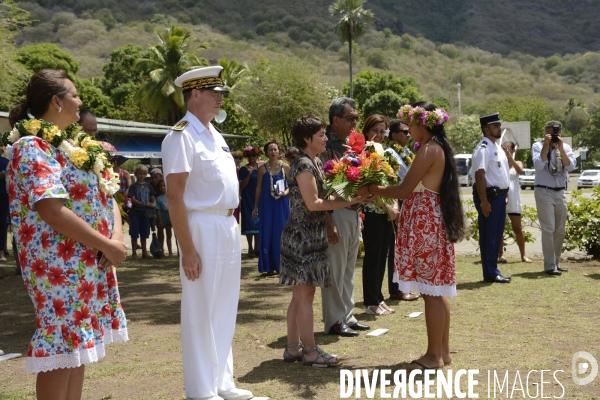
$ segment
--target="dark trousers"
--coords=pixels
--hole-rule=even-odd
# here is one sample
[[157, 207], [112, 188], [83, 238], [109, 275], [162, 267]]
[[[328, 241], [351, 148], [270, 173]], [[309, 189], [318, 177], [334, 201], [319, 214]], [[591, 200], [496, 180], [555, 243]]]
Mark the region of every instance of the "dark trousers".
[[393, 281], [393, 276], [395, 271], [396, 237], [396, 224], [393, 224], [392, 234], [390, 238], [390, 242], [388, 250], [388, 290], [390, 295], [400, 293], [399, 284]]
[[7, 193], [0, 193], [0, 250], [7, 251], [7, 236], [9, 213], [9, 198]]
[[483, 275], [484, 280], [492, 280], [501, 274], [497, 266], [499, 250], [504, 231], [504, 226], [506, 215], [506, 195], [502, 195], [490, 200], [491, 207], [491, 211], [488, 217], [483, 216], [481, 209], [481, 202], [478, 196], [474, 196], [474, 201], [476, 209], [478, 213], [479, 235], [479, 241], [482, 265]]
[[392, 222], [387, 220], [387, 215], [365, 212], [364, 227], [362, 232], [365, 254], [364, 254], [362, 274], [363, 282], [364, 306], [370, 306], [379, 305], [384, 299], [381, 291], [388, 253], [390, 241], [390, 237], [393, 236], [393, 226]]

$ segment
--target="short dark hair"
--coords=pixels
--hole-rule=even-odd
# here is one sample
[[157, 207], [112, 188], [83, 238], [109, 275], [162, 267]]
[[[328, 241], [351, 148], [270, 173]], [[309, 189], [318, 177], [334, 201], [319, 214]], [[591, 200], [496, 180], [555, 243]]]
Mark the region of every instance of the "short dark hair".
[[297, 119], [291, 132], [292, 137], [296, 146], [300, 149], [305, 149], [307, 146], [305, 139], [310, 139], [313, 135], [326, 126], [324, 121], [318, 117], [309, 115], [307, 116], [303, 116]]
[[44, 114], [49, 108], [52, 97], [55, 95], [62, 99], [68, 91], [65, 81], [69, 78], [64, 70], [48, 69], [42, 69], [32, 76], [28, 82], [26, 88], [26, 101], [12, 108], [9, 114], [9, 122], [12, 128], [17, 121], [29, 118], [28, 114], [28, 110], [34, 117], [38, 118]]
[[82, 125], [81, 124], [87, 116], [91, 116], [95, 118], [96, 118], [96, 116], [94, 112], [88, 109], [83, 108], [79, 110], [80, 118], [78, 122], [78, 124]]
[[276, 144], [280, 153], [282, 152], [282, 150], [281, 146], [278, 142], [277, 140], [271, 140], [264, 145], [263, 149], [265, 154], [267, 153], [268, 149], [268, 147], [272, 144]]
[[333, 121], [333, 117], [337, 116], [338, 117], [342, 117], [344, 113], [346, 104], [348, 104], [352, 109], [356, 110], [356, 103], [353, 99], [345, 97], [340, 97], [333, 100], [329, 108], [329, 124], [331, 125]]
[[398, 119], [393, 119], [389, 121], [389, 126], [390, 134], [400, 132], [401, 128], [401, 125], [409, 126], [407, 124], [402, 121]]

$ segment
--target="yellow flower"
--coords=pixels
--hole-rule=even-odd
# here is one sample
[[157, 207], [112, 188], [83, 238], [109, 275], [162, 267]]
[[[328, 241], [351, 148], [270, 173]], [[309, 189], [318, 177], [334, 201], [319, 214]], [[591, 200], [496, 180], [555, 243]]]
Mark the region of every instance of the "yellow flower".
[[96, 144], [96, 142], [93, 138], [89, 137], [85, 137], [82, 141], [81, 143], [81, 147], [84, 149], [88, 149], [91, 145], [92, 146]]
[[60, 131], [56, 125], [53, 125], [52, 128], [48, 129], [49, 128], [43, 128], [43, 136], [42, 134], [43, 139], [49, 142], [52, 142], [57, 135], [60, 134]]
[[80, 148], [75, 148], [70, 158], [71, 162], [78, 168], [82, 168], [85, 163], [89, 160], [89, 157], [87, 153], [84, 149]]
[[374, 160], [379, 160], [380, 158], [379, 154], [375, 152], [374, 152], [370, 154], [370, 158]]
[[35, 119], [31, 120], [30, 120], [25, 124], [27, 125], [26, 128], [32, 135], [36, 135], [40, 129], [41, 127], [41, 123], [39, 120]]

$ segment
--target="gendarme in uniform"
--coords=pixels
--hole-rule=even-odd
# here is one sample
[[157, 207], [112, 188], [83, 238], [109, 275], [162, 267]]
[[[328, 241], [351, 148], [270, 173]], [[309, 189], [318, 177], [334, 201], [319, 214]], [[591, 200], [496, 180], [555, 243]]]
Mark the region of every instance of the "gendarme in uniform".
[[[253, 397], [250, 392], [235, 388], [231, 347], [235, 329], [241, 273], [240, 232], [232, 211], [237, 208], [239, 187], [234, 160], [223, 137], [210, 123], [222, 100], [222, 92], [226, 90], [220, 77], [222, 67], [209, 67], [191, 71], [178, 78], [174, 83], [183, 88], [188, 111], [182, 120], [171, 129], [162, 143], [163, 168], [167, 186], [167, 198], [170, 210], [175, 203], [185, 209], [184, 218], [177, 221], [171, 211], [173, 227], [193, 242], [193, 246], [202, 263], [198, 279], [189, 279], [186, 275], [187, 260], [182, 238], [178, 237], [180, 252], [180, 271], [182, 286], [181, 329], [185, 391], [188, 398], [198, 399], [207, 398], [246, 399]], [[184, 177], [188, 174], [183, 186], [175, 188], [175, 177]], [[187, 216], [187, 228], [183, 222]], [[188, 247], [187, 254], [194, 253]]]
[[[497, 266], [500, 245], [503, 237], [506, 208], [506, 198], [509, 186], [509, 169], [508, 160], [504, 151], [495, 141], [500, 138], [501, 127], [500, 114], [496, 113], [479, 117], [482, 130], [487, 129], [487, 133], [477, 145], [472, 156], [473, 193], [474, 201], [478, 214], [479, 241], [484, 282], [507, 282], [511, 279], [502, 276]], [[477, 173], [480, 169], [484, 171], [485, 183], [485, 199], [481, 199], [477, 189]], [[482, 210], [482, 204], [488, 202], [491, 208], [487, 217]]]

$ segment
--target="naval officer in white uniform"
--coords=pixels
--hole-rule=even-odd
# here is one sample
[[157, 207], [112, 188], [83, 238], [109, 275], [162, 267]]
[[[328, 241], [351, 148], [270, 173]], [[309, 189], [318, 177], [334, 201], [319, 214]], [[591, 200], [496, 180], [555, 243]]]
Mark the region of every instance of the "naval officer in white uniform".
[[167, 191], [166, 196], [173, 227], [178, 240], [180, 256], [180, 271], [182, 286], [181, 329], [185, 391], [188, 399], [249, 399], [253, 397], [251, 392], [236, 388], [233, 377], [233, 362], [231, 346], [235, 328], [241, 277], [240, 232], [232, 211], [238, 206], [238, 182], [235, 163], [223, 138], [210, 122], [219, 113], [223, 95], [228, 93], [221, 78], [223, 67], [216, 66], [192, 70], [177, 78], [175, 84], [182, 88], [187, 111], [183, 119], [170, 130], [162, 144], [163, 165]]

